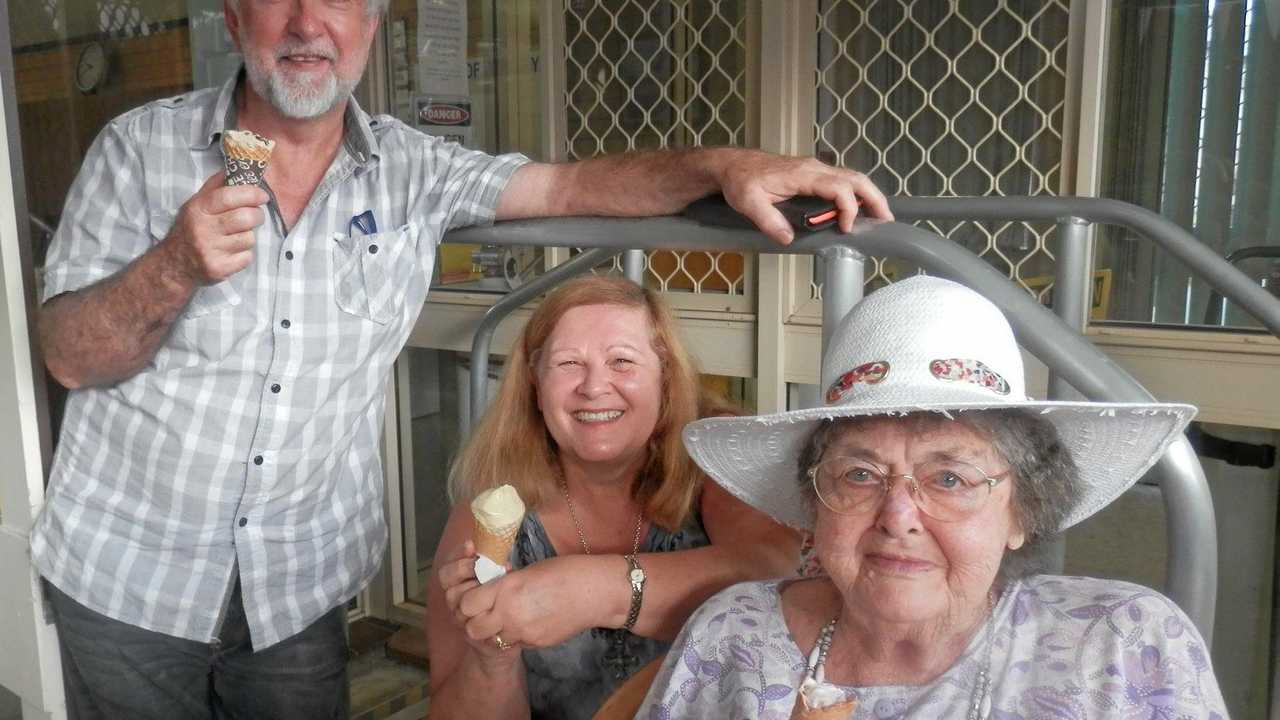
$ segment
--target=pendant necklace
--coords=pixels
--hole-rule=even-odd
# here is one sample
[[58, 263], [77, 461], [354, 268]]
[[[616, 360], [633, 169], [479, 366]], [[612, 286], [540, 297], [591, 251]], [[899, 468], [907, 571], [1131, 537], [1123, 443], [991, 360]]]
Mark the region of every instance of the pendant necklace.
[[[620, 628], [606, 628], [598, 627], [591, 630], [591, 636], [605, 638], [608, 648], [603, 658], [603, 664], [612, 670], [615, 679], [620, 680], [625, 679], [633, 668], [639, 664], [639, 660], [629, 646], [628, 639], [635, 636], [628, 631]], [[569, 493], [566, 479], [561, 476], [560, 485], [570, 517], [576, 531], [584, 554], [590, 556], [592, 552], [587, 542], [581, 525], [577, 517], [575, 508]], [[631, 556], [638, 552], [643, 524], [643, 513], [638, 510], [636, 519]]]
[[[575, 509], [568, 490], [566, 479], [561, 478], [560, 485], [573, 524], [585, 555], [592, 555], [584, 534], [582, 527], [577, 517]], [[641, 531], [643, 524], [643, 513], [638, 511], [637, 513], [632, 552], [633, 557], [638, 551]]]

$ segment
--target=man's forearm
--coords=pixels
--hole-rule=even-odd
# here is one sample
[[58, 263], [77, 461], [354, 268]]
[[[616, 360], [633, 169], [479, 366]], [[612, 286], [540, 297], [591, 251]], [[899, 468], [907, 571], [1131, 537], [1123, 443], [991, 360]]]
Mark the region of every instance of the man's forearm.
[[145, 253], [119, 273], [86, 288], [57, 296], [45, 303], [40, 316], [40, 339], [46, 365], [54, 378], [61, 384], [72, 389], [115, 382], [132, 376], [149, 362], [168, 336], [171, 327], [193, 295], [197, 285], [189, 276], [179, 271], [171, 259], [167, 243], [161, 243]]
[[700, 148], [656, 151], [642, 151], [602, 156], [576, 162], [551, 165], [532, 164], [520, 169], [513, 181], [514, 192], [503, 192], [497, 215], [502, 219], [528, 217], [584, 215], [634, 217], [674, 214], [692, 202], [721, 188], [720, 171], [728, 153], [752, 152], [730, 148]]
[[794, 229], [773, 204], [799, 195], [823, 197], [836, 207], [839, 230], [850, 232], [858, 214], [889, 220], [893, 217], [886, 198], [865, 175], [852, 170], [833, 167], [812, 158], [787, 157], [750, 149], [726, 147], [637, 152], [606, 156], [571, 163], [549, 164], [531, 163], [518, 169], [500, 196], [495, 217], [499, 220], [573, 215], [633, 217], [674, 214], [701, 197], [721, 190], [728, 204], [768, 236], [785, 245], [794, 238]]
[[677, 213], [693, 201], [719, 190], [721, 186], [719, 176], [725, 153], [747, 151], [719, 148], [698, 148], [661, 151], [627, 153], [596, 158], [570, 165], [568, 186], [564, 201], [576, 204], [568, 214], [585, 214], [619, 216], [651, 216]]

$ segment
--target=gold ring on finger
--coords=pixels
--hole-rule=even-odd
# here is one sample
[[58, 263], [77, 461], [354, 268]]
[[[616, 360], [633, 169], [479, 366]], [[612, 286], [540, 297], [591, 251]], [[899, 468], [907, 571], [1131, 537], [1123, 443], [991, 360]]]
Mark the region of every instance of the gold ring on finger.
[[502, 640], [499, 634], [495, 634], [493, 637], [494, 642], [499, 649], [505, 651], [511, 649], [513, 645]]

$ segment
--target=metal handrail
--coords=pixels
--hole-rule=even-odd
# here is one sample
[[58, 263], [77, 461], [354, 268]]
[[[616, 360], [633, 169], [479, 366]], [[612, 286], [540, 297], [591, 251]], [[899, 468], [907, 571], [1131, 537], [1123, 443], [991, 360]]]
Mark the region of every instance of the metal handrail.
[[[1241, 260], [1256, 258], [1280, 258], [1280, 246], [1272, 245], [1259, 245], [1240, 248], [1226, 255], [1224, 259], [1228, 264], [1234, 265]], [[1226, 325], [1224, 297], [1215, 289], [1211, 289], [1206, 306], [1204, 325]]]
[[[506, 222], [487, 228], [472, 228], [448, 233], [446, 242], [588, 247], [623, 249], [761, 252], [822, 255], [826, 257], [861, 260], [862, 254], [903, 258], [932, 273], [957, 280], [984, 294], [1004, 312], [1023, 346], [1042, 361], [1054, 375], [1090, 399], [1126, 402], [1145, 402], [1154, 399], [1140, 384], [1072, 328], [979, 258], [958, 245], [925, 230], [898, 223], [860, 222], [849, 236], [831, 230], [802, 237], [787, 247], [780, 247], [757, 231], [707, 226], [677, 216], [639, 219], [567, 218]], [[1073, 242], [1082, 240], [1089, 221], [1119, 225], [1138, 232], [1188, 264], [1224, 294], [1259, 319], [1274, 334], [1280, 334], [1280, 303], [1185, 231], [1155, 213], [1117, 201], [1082, 198], [894, 198], [891, 205], [900, 220], [941, 219], [1056, 221]], [[1165, 590], [1188, 614], [1209, 643], [1212, 639], [1217, 580], [1217, 537], [1211, 495], [1201, 466], [1186, 438], [1179, 438], [1156, 466], [1167, 516], [1168, 575]], [[834, 281], [848, 280], [830, 269], [851, 264], [828, 262], [828, 281], [846, 302], [859, 293], [834, 287]], [[1070, 278], [1077, 294], [1088, 270], [1078, 267], [1063, 275], [1060, 267], [1060, 278]], [[831, 312], [824, 292], [824, 333], [844, 312]], [[1062, 303], [1080, 312], [1079, 299]], [[478, 410], [484, 406], [473, 392], [473, 407]], [[484, 351], [487, 360], [487, 346], [473, 345], [473, 352]], [[1088, 257], [1077, 250], [1071, 255], [1078, 261]]]

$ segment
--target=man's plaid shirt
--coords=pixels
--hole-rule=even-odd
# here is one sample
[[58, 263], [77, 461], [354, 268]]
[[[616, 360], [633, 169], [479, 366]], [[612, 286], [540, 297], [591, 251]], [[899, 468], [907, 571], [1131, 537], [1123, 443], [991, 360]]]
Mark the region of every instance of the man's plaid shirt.
[[[44, 507], [32, 535], [32, 557], [40, 574], [82, 604], [119, 621], [199, 642], [214, 638], [238, 568], [252, 641], [259, 650], [287, 638], [357, 593], [377, 571], [387, 541], [379, 444], [386, 378], [426, 299], [437, 243], [448, 228], [492, 221], [500, 191], [525, 158], [488, 156], [419, 133], [390, 117], [365, 115], [351, 100], [343, 145], [296, 225], [285, 232], [275, 211], [257, 231], [254, 264], [225, 281], [199, 290], [154, 358], [140, 373], [114, 385], [73, 391], [69, 397]], [[116, 274], [167, 235], [179, 209], [223, 163], [219, 135], [234, 124], [236, 78], [224, 86], [147, 104], [112, 121], [96, 139], [73, 186], [46, 262], [46, 299]], [[350, 220], [371, 210], [377, 231], [364, 235]]]

